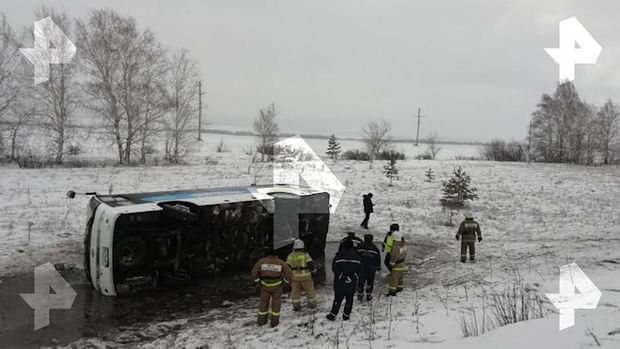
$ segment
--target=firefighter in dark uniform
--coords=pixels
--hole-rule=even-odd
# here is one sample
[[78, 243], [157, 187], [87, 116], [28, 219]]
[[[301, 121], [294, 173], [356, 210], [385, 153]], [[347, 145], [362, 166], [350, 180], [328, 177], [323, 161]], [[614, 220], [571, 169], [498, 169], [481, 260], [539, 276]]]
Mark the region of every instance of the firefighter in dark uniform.
[[478, 223], [475, 220], [474, 222], [473, 215], [469, 212], [464, 213], [465, 219], [460, 225], [458, 231], [455, 236], [456, 240], [461, 240], [461, 248], [460, 261], [465, 264], [467, 257], [467, 251], [469, 248], [469, 253], [470, 259], [473, 263], [475, 260], [475, 247], [476, 237], [479, 243], [482, 239], [480, 227]]
[[332, 307], [330, 312], [327, 316], [328, 320], [333, 321], [335, 320], [341, 306], [343, 300], [347, 300], [346, 301], [342, 317], [344, 321], [349, 320], [353, 305], [354, 295], [356, 291], [362, 266], [362, 260], [353, 248], [353, 241], [347, 240], [342, 243], [341, 250], [338, 251], [332, 262], [332, 269], [334, 276], [334, 289], [335, 295]]
[[353, 249], [356, 250], [362, 242], [360, 238], [355, 235], [356, 233], [350, 230], [347, 234], [347, 236], [340, 240], [339, 251], [342, 247], [342, 245], [345, 241], [349, 240], [351, 241], [353, 245]]
[[279, 324], [281, 303], [281, 299], [283, 291], [283, 282], [288, 284], [292, 278], [292, 271], [286, 263], [273, 254], [262, 258], [256, 262], [251, 272], [253, 278], [260, 290], [260, 295], [258, 319], [258, 324], [263, 325], [267, 323], [270, 303], [271, 303], [271, 326], [274, 327]]
[[358, 295], [357, 297], [359, 301], [363, 301], [364, 287], [366, 291], [366, 300], [369, 301], [373, 299], [372, 294], [374, 286], [374, 281], [376, 272], [381, 270], [381, 258], [379, 250], [373, 242], [373, 235], [367, 233], [364, 237], [364, 242], [358, 247], [357, 251], [362, 260], [362, 270], [358, 287]]

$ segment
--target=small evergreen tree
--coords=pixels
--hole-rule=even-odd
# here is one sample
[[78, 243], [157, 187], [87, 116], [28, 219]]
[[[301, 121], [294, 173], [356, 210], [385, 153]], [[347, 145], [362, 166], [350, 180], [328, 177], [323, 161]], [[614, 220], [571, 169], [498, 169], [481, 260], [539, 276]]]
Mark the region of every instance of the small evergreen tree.
[[452, 218], [456, 211], [468, 207], [468, 201], [472, 201], [478, 199], [478, 195], [476, 193], [477, 189], [470, 186], [471, 179], [460, 166], [453, 170], [452, 177], [450, 177], [448, 181], [442, 181], [443, 187], [442, 191], [444, 196], [440, 200], [442, 206], [444, 210], [449, 212], [449, 220], [448, 224], [452, 225]]
[[341, 152], [341, 148], [340, 144], [337, 140], [335, 134], [331, 134], [328, 140], [327, 154], [330, 158], [334, 160], [338, 158], [338, 157]]
[[396, 158], [393, 157], [388, 160], [386, 166], [385, 164], [384, 169], [383, 173], [384, 173], [386, 177], [390, 179], [390, 183], [389, 186], [393, 186], [393, 178], [397, 178], [399, 171], [396, 165]]
[[432, 168], [429, 167], [427, 171], [425, 173], [426, 178], [425, 181], [427, 182], [431, 182], [433, 181], [435, 177]]

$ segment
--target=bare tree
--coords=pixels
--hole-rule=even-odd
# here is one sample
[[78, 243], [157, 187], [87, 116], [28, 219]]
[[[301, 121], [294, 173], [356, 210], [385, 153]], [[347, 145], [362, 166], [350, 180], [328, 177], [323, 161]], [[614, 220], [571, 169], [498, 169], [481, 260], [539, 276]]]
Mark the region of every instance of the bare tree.
[[111, 9], [91, 11], [87, 22], [78, 21], [77, 27], [78, 37], [77, 43], [82, 64], [88, 79], [83, 89], [90, 98], [88, 108], [101, 118], [104, 130], [116, 143], [120, 163], [130, 163], [134, 148], [146, 140], [144, 129], [152, 119], [154, 114], [151, 103], [145, 103], [145, 99], [151, 101], [157, 97], [148, 94], [153, 91], [154, 76], [159, 69], [152, 67], [160, 62], [152, 58], [161, 52], [161, 47], [153, 33], [147, 30], [140, 31], [134, 18], [121, 16]]
[[260, 109], [258, 117], [254, 121], [253, 127], [257, 140], [258, 145], [257, 150], [261, 155], [261, 160], [264, 161], [266, 155], [272, 156], [274, 152], [274, 143], [276, 143], [278, 139], [279, 128], [276, 120], [277, 114], [275, 103], [272, 103], [264, 108]]
[[28, 62], [20, 56], [19, 51], [20, 43], [23, 38], [18, 39], [8, 23], [4, 15], [0, 15], [0, 122], [5, 126], [9, 136], [10, 148], [9, 160], [15, 160], [23, 128], [30, 122], [35, 114], [35, 110], [30, 91], [32, 83], [32, 69]]
[[442, 148], [438, 145], [439, 138], [437, 134], [438, 133], [432, 132], [428, 134], [426, 141], [426, 151], [430, 158], [430, 159], [435, 160], [436, 156], [438, 153]]
[[597, 114], [596, 119], [598, 125], [598, 129], [600, 133], [600, 147], [604, 164], [608, 164], [614, 160], [612, 156], [612, 147], [614, 143], [620, 136], [620, 107], [610, 99], [600, 108]]
[[4, 121], [5, 114], [18, 97], [20, 92], [20, 86], [18, 80], [15, 75], [21, 60], [19, 56], [19, 46], [17, 42], [15, 34], [8, 23], [4, 14], [0, 14], [0, 19], [0, 121]]
[[142, 126], [138, 135], [140, 146], [140, 162], [145, 165], [147, 155], [152, 152], [153, 147], [152, 140], [153, 136], [165, 125], [163, 118], [166, 113], [172, 107], [166, 86], [165, 78], [171, 67], [166, 51], [159, 43], [155, 43], [152, 47], [145, 52], [145, 62], [141, 78], [142, 84], [140, 91], [141, 106], [143, 110], [142, 121]]
[[392, 143], [392, 138], [388, 134], [391, 129], [391, 124], [384, 120], [379, 121], [381, 122], [371, 121], [362, 130], [363, 141], [368, 151], [371, 163], [383, 150], [388, 150]]
[[[45, 131], [49, 133], [50, 141], [50, 146], [55, 162], [59, 164], [62, 163], [65, 145], [70, 138], [68, 125], [78, 106], [78, 91], [75, 78], [77, 74], [76, 62], [52, 64], [49, 70], [49, 80], [33, 87], [32, 91], [40, 105], [39, 111]], [[51, 17], [54, 22], [66, 35], [70, 35], [72, 30], [71, 22], [66, 13], [42, 6], [41, 8], [35, 11], [35, 18]], [[50, 32], [46, 37], [52, 37]]]
[[197, 112], [195, 100], [197, 98], [198, 78], [198, 70], [196, 62], [190, 59], [186, 50], [181, 50], [173, 54], [171, 60], [171, 68], [168, 75], [169, 96], [170, 100], [171, 110], [166, 119], [166, 123], [168, 134], [166, 141], [166, 155], [167, 159], [174, 163], [178, 163], [188, 153], [189, 143], [191, 138], [188, 133], [190, 124]]

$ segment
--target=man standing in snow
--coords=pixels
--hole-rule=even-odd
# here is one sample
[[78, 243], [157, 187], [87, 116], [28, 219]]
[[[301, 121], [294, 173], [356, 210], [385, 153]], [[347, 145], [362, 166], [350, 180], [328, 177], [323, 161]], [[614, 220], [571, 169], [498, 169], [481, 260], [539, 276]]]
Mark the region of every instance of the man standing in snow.
[[379, 250], [373, 242], [373, 236], [367, 233], [364, 237], [364, 242], [359, 247], [357, 251], [362, 259], [362, 270], [358, 287], [358, 300], [362, 301], [364, 293], [364, 287], [366, 287], [366, 300], [372, 300], [372, 294], [374, 286], [374, 281], [376, 272], [381, 270], [381, 259]]
[[350, 240], [345, 240], [342, 244], [341, 248], [337, 253], [332, 262], [332, 269], [334, 276], [334, 292], [335, 292], [333, 304], [330, 313], [326, 316], [328, 320], [333, 321], [335, 320], [341, 306], [343, 300], [346, 300], [342, 318], [346, 321], [349, 320], [353, 305], [354, 294], [356, 292], [362, 265], [361, 257], [353, 250], [353, 242]]
[[389, 285], [389, 292], [387, 296], [396, 296], [397, 293], [403, 290], [404, 286], [404, 275], [406, 268], [405, 262], [407, 255], [407, 247], [403, 238], [399, 231], [392, 232], [393, 244], [390, 253], [386, 254], [385, 264], [390, 272]]
[[301, 294], [302, 290], [306, 292], [309, 308], [316, 308], [316, 294], [312, 275], [315, 271], [314, 263], [309, 254], [304, 251], [304, 242], [299, 239], [295, 239], [293, 247], [293, 252], [287, 256], [287, 263], [293, 271], [293, 274], [291, 282], [291, 297], [293, 308], [296, 311], [301, 308]]
[[460, 225], [458, 231], [455, 236], [456, 240], [461, 240], [461, 262], [466, 263], [467, 253], [468, 248], [471, 262], [475, 262], [475, 242], [477, 237], [478, 242], [481, 242], [482, 238], [479, 224], [473, 219], [473, 215], [469, 212], [464, 212], [465, 219]]
[[283, 281], [288, 284], [292, 277], [292, 271], [287, 264], [272, 253], [257, 261], [252, 270], [251, 274], [258, 287], [260, 285], [260, 295], [258, 319], [258, 324], [263, 325], [267, 323], [269, 307], [271, 302], [271, 326], [274, 327], [279, 324]]
[[372, 201], [373, 194], [371, 193], [367, 193], [369, 194], [363, 195], [363, 205], [365, 216], [365, 217], [360, 226], [365, 229], [368, 229], [368, 223], [370, 216], [370, 214], [374, 212], [373, 207], [374, 205]]

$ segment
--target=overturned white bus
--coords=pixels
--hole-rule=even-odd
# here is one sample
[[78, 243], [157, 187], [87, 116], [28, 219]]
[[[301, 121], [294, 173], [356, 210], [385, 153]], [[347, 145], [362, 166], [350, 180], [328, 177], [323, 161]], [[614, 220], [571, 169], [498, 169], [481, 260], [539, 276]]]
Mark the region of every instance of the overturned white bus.
[[184, 283], [222, 271], [247, 272], [254, 262], [271, 250], [282, 256], [289, 252], [294, 238], [302, 239], [319, 268], [324, 268], [324, 252], [329, 223], [329, 196], [327, 192], [287, 185], [218, 188], [131, 194], [93, 195], [88, 205], [88, 217], [84, 245], [84, 265], [87, 276], [95, 289], [105, 295], [115, 295], [160, 285]]

